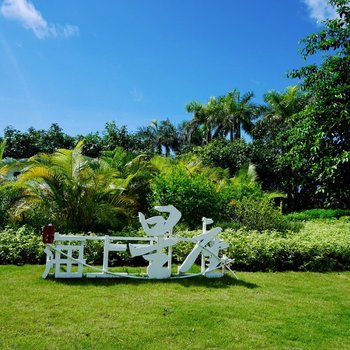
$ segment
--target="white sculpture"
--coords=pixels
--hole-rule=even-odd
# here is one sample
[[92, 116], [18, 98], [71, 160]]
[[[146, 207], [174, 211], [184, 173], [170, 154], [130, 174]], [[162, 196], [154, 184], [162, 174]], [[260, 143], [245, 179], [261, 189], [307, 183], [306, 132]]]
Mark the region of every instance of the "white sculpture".
[[[157, 216], [146, 219], [143, 213], [139, 213], [139, 219], [144, 230], [147, 235], [157, 237], [155, 241], [148, 245], [143, 244], [141, 245], [137, 245], [129, 244], [130, 252], [132, 256], [136, 256], [143, 255], [143, 258], [149, 261], [150, 263], [147, 269], [147, 273], [150, 278], [159, 279], [169, 278], [171, 275], [171, 264], [172, 252], [171, 247], [177, 242], [176, 239], [169, 237], [172, 235], [174, 227], [181, 218], [181, 213], [172, 205], [170, 206], [157, 206], [154, 208], [160, 212], [168, 212], [170, 216], [166, 219], [162, 216]], [[168, 254], [165, 254], [162, 250], [168, 247]], [[166, 267], [163, 266], [167, 263]]]
[[[220, 258], [218, 253], [223, 249], [228, 248], [228, 244], [216, 236], [222, 231], [219, 227], [207, 231], [207, 225], [212, 224], [214, 220], [207, 218], [202, 218], [203, 227], [202, 234], [191, 238], [177, 237], [173, 236], [173, 228], [181, 218], [181, 214], [173, 205], [155, 207], [156, 210], [162, 213], [169, 213], [167, 219], [160, 215], [146, 219], [143, 213], [139, 213], [139, 220], [148, 237], [92, 236], [65, 236], [55, 232], [52, 226], [47, 226], [48, 231], [43, 233], [43, 240], [47, 245], [45, 251], [47, 255], [46, 268], [42, 278], [47, 278], [51, 269], [54, 269], [54, 278], [80, 278], [84, 276], [89, 278], [106, 277], [149, 278], [154, 279], [181, 278], [202, 275], [211, 278], [222, 277], [226, 268], [230, 270], [236, 279], [237, 277], [230, 267], [233, 260], [228, 258], [224, 255]], [[109, 251], [126, 251], [128, 247], [132, 257], [141, 256], [150, 263], [147, 268], [147, 277], [125, 273], [118, 273], [109, 271], [108, 262]], [[104, 248], [103, 265], [102, 269], [86, 264], [84, 257], [84, 243], [88, 240], [104, 240]], [[171, 276], [172, 258], [172, 248], [177, 242], [193, 242], [195, 246], [178, 269], [178, 275]], [[186, 274], [200, 255], [201, 255], [201, 272], [197, 274]], [[145, 244], [128, 244], [119, 243], [127, 241], [145, 241]], [[83, 273], [84, 266], [97, 271]], [[61, 268], [62, 264], [66, 268], [64, 272]]]

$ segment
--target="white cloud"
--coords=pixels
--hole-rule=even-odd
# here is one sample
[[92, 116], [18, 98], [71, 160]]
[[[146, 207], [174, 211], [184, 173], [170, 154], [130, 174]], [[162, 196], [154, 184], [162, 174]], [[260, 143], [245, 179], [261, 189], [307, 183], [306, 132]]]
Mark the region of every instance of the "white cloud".
[[335, 9], [331, 6], [329, 5], [327, 0], [301, 0], [307, 5], [309, 12], [309, 14], [310, 18], [316, 20], [318, 23], [327, 19], [333, 19], [337, 17], [337, 13]]
[[73, 36], [79, 34], [79, 28], [76, 26], [67, 24], [63, 25], [49, 23], [44, 19], [42, 15], [34, 6], [29, 0], [4, 0], [0, 8], [0, 13], [6, 18], [20, 22], [24, 28], [28, 29], [33, 31], [36, 36], [40, 39], [48, 37], [68, 37]]

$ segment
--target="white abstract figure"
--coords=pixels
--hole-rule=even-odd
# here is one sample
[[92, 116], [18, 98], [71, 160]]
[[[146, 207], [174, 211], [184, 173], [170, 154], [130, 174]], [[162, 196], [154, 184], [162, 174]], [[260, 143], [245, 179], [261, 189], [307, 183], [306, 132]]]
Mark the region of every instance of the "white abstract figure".
[[139, 212], [139, 219], [142, 226], [145, 232], [150, 236], [164, 236], [167, 232], [170, 236], [172, 234], [173, 228], [181, 218], [181, 212], [171, 205], [167, 206], [156, 206], [154, 207], [157, 211], [162, 212], [168, 212], [170, 216], [166, 219], [162, 216], [156, 216], [146, 219], [143, 213]]
[[46, 254], [46, 267], [44, 272], [42, 276], [44, 279], [48, 276], [51, 269], [52, 268], [54, 267], [54, 257], [53, 253], [49, 247], [47, 246], [44, 251]]
[[[160, 212], [167, 212], [170, 214], [166, 220], [163, 216], [157, 216], [146, 219], [143, 213], [139, 213], [139, 218], [142, 226], [147, 235], [155, 238], [156, 239], [149, 244], [141, 244], [137, 245], [133, 244], [129, 244], [130, 252], [132, 256], [138, 256], [142, 255], [144, 259], [150, 262], [146, 272], [150, 278], [159, 279], [169, 278], [171, 275], [172, 246], [178, 241], [171, 237], [174, 227], [181, 218], [181, 212], [177, 210], [174, 206], [170, 205], [171, 206], [157, 206], [154, 208]], [[164, 253], [164, 248], [168, 248], [168, 254]], [[163, 266], [166, 264], [167, 262], [167, 266]]]
[[206, 277], [216, 278], [217, 277], [222, 277], [224, 273], [216, 272], [215, 269], [219, 267], [220, 267], [221, 260], [218, 256], [220, 250], [225, 249], [229, 247], [229, 244], [221, 239], [217, 238], [216, 237], [213, 241], [209, 242], [209, 243], [206, 247], [206, 248], [202, 254], [206, 257], [208, 257], [207, 269], [204, 272]]
[[[195, 246], [178, 270], [178, 272], [182, 274], [188, 271], [195, 262], [200, 253], [202, 255], [201, 268], [201, 272], [207, 277], [220, 277], [224, 274], [214, 271], [221, 266], [221, 260], [218, 256], [220, 250], [228, 247], [229, 245], [221, 239], [217, 238], [217, 235], [221, 232], [221, 228], [217, 227], [207, 232], [207, 225], [212, 224], [213, 220], [212, 219], [203, 217], [202, 219], [203, 227], [203, 233], [200, 235], [193, 238], [197, 241]], [[208, 261], [206, 265], [205, 261], [206, 257]]]
[[191, 267], [195, 262], [198, 256], [204, 251], [204, 252], [208, 252], [209, 250], [209, 242], [221, 232], [221, 228], [217, 227], [207, 232], [193, 238], [197, 241], [197, 242], [194, 248], [193, 249], [186, 258], [185, 260], [179, 268], [178, 271], [180, 273], [186, 273]]
[[[156, 279], [177, 278], [184, 278], [199, 275], [204, 275], [211, 278], [222, 277], [226, 268], [238, 279], [230, 266], [234, 260], [224, 255], [219, 257], [220, 250], [227, 248], [228, 244], [216, 236], [222, 231], [219, 227], [207, 231], [207, 226], [213, 223], [213, 219], [202, 217], [203, 228], [202, 234], [194, 237], [179, 237], [173, 236], [173, 229], [181, 217], [181, 213], [173, 206], [158, 206], [154, 208], [162, 213], [169, 213], [167, 218], [160, 215], [146, 219], [143, 213], [139, 213], [139, 219], [147, 237], [101, 236], [59, 235], [49, 224], [43, 231], [43, 241], [46, 245], [45, 252], [47, 256], [46, 268], [42, 278], [48, 277], [52, 269], [56, 278], [79, 278], [83, 277], [94, 278], [100, 277], [109, 278], [146, 278], [144, 277], [122, 272], [113, 272], [109, 270], [109, 252], [123, 252], [127, 251], [127, 245], [121, 242], [133, 241], [137, 242], [144, 241], [144, 244], [129, 244], [131, 256], [141, 256], [150, 263], [147, 269], [148, 278]], [[87, 241], [104, 241], [103, 269], [87, 264], [84, 255], [84, 246]], [[178, 270], [178, 275], [171, 276], [172, 256], [172, 247], [179, 242], [189, 242], [195, 245]], [[201, 254], [201, 273], [186, 274], [199, 256]], [[84, 267], [96, 272], [84, 272]]]

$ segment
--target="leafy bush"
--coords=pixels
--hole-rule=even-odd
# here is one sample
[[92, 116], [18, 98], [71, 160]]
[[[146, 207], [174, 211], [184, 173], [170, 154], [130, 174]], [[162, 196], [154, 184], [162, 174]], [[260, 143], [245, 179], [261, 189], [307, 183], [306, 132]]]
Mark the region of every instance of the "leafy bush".
[[[221, 233], [221, 237], [231, 245], [226, 252], [228, 256], [235, 259], [233, 269], [247, 271], [284, 271], [288, 270], [301, 271], [316, 271], [321, 272], [339, 270], [346, 270], [350, 269], [350, 227], [349, 223], [343, 223], [338, 221], [325, 223], [325, 222], [307, 222], [301, 233], [295, 233], [291, 232], [281, 233], [274, 231], [266, 231], [262, 232], [243, 229], [236, 230], [228, 229]], [[173, 247], [173, 254], [174, 262], [182, 262], [193, 247], [191, 243], [184, 242]], [[180, 236], [187, 237], [192, 237], [201, 233], [199, 231], [183, 231]]]
[[[337, 220], [330, 221], [307, 221], [301, 233], [288, 232], [282, 233], [275, 231], [249, 231], [242, 228], [238, 230], [228, 229], [221, 233], [221, 237], [230, 244], [226, 254], [235, 259], [233, 268], [237, 270], [254, 271], [283, 271], [287, 270], [304, 271], [319, 271], [346, 270], [350, 269], [350, 223]], [[45, 263], [44, 246], [41, 242], [41, 237], [25, 226], [16, 231], [8, 228], [0, 232], [0, 264]], [[102, 265], [103, 245], [101, 241], [87, 241], [84, 251], [88, 263]], [[148, 264], [142, 257], [131, 258], [128, 252], [124, 253], [118, 253], [110, 254], [110, 266], [131, 265], [138, 266]], [[193, 243], [187, 242], [182, 242], [173, 246], [173, 263], [182, 263], [193, 247]], [[175, 234], [185, 237], [192, 237], [202, 232], [198, 231], [183, 231]]]
[[350, 216], [350, 210], [336, 209], [313, 209], [309, 210], [304, 211], [291, 213], [285, 216], [290, 220], [295, 221], [306, 221], [315, 219], [320, 218], [326, 219], [333, 218], [339, 218], [345, 216]]
[[250, 162], [251, 158], [251, 145], [246, 143], [244, 140], [235, 140], [231, 142], [224, 140], [214, 140], [207, 145], [198, 147], [192, 152], [195, 154], [202, 160], [204, 165], [212, 167], [220, 167], [225, 169], [229, 169], [232, 176], [236, 174], [237, 171]]
[[237, 204], [236, 210], [236, 214], [238, 219], [246, 229], [251, 230], [263, 231], [266, 230], [275, 230], [280, 232], [284, 232], [288, 230], [298, 231], [302, 227], [295, 223], [290, 223], [287, 218], [282, 215], [278, 209], [274, 207], [269, 198], [266, 196], [260, 199], [256, 199], [248, 197], [244, 198], [239, 202]]
[[256, 271], [282, 271], [286, 270], [307, 271], [319, 271], [319, 272], [350, 269], [350, 227], [348, 223], [334, 222], [331, 223], [307, 222], [304, 229], [301, 233], [288, 233], [282, 234], [275, 232], [250, 232], [243, 230], [236, 231], [228, 230], [221, 235], [230, 245], [228, 255], [235, 258], [235, 268], [239, 270]]
[[[173, 263], [182, 263], [193, 248], [194, 244], [190, 242], [179, 242], [172, 247], [173, 261]], [[195, 231], [182, 231], [175, 235], [188, 238], [191, 238], [202, 233], [199, 229]]]
[[10, 209], [11, 207], [14, 203], [21, 195], [20, 190], [14, 187], [8, 186], [1, 186], [0, 189], [0, 227], [4, 227], [10, 223], [11, 222]]
[[201, 225], [201, 217], [210, 215], [215, 220], [221, 218], [222, 200], [219, 193], [215, 189], [214, 185], [202, 174], [194, 174], [191, 176], [181, 169], [174, 169], [169, 173], [161, 174], [154, 179], [151, 185], [152, 195], [151, 201], [153, 205], [173, 205], [182, 213], [182, 217], [181, 221], [188, 225], [192, 229]]
[[44, 263], [45, 259], [44, 246], [41, 241], [41, 237], [33, 232], [30, 228], [23, 226], [20, 229], [6, 228], [0, 232], [0, 264], [23, 264], [27, 263], [31, 264]]

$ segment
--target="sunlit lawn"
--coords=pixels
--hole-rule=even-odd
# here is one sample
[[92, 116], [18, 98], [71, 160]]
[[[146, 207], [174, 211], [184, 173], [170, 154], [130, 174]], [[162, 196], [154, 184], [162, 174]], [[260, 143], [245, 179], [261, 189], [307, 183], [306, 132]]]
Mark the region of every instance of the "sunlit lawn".
[[42, 266], [27, 266], [0, 266], [0, 349], [193, 349], [350, 349], [350, 272], [320, 274], [316, 273], [239, 273], [240, 282], [228, 276], [219, 280], [209, 280], [199, 277], [190, 280], [162, 281], [108, 280], [41, 280]]

